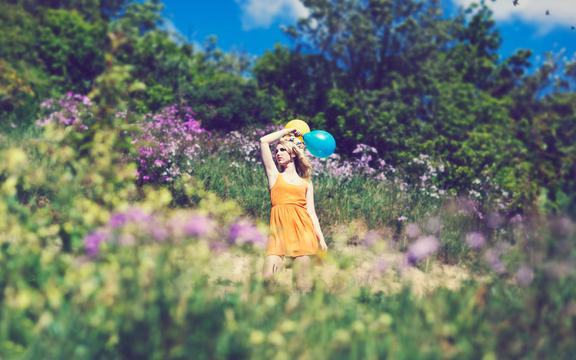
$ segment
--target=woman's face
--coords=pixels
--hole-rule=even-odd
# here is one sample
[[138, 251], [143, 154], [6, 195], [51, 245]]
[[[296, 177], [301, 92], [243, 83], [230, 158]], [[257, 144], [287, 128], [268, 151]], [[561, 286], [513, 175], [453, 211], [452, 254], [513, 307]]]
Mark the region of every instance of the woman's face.
[[279, 143], [276, 147], [275, 153], [274, 155], [276, 160], [280, 165], [284, 165], [288, 163], [292, 160], [291, 154], [289, 153], [289, 149], [285, 146]]

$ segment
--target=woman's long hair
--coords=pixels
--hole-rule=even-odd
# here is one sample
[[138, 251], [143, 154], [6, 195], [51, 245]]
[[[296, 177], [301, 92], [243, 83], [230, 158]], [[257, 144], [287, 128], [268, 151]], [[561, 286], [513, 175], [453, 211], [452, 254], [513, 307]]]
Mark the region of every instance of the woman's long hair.
[[280, 138], [279, 143], [287, 149], [290, 155], [295, 154], [294, 163], [297, 174], [302, 178], [310, 182], [312, 175], [312, 165], [310, 161], [306, 155], [303, 149], [299, 148], [294, 142], [286, 138]]

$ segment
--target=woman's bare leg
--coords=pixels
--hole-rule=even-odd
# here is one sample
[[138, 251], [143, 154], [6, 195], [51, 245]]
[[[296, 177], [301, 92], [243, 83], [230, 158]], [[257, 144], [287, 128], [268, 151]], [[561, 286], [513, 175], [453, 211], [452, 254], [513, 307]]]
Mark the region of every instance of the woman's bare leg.
[[296, 286], [298, 290], [304, 293], [309, 293], [312, 288], [312, 259], [308, 256], [299, 256], [294, 259], [293, 271], [296, 282]]
[[283, 267], [283, 260], [281, 256], [275, 255], [269, 255], [265, 257], [263, 271], [262, 275], [265, 282], [275, 282], [277, 276], [276, 275]]

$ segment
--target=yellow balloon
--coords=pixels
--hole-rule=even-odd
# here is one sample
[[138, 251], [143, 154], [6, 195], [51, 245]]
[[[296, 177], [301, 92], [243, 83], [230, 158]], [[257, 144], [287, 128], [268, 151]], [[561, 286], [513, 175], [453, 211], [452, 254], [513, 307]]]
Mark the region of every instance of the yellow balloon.
[[[290, 121], [285, 125], [285, 128], [292, 128], [296, 129], [303, 135], [311, 131], [310, 130], [310, 129], [306, 122], [302, 120], [298, 119], [294, 119]], [[304, 141], [303, 140], [302, 136], [299, 136], [300, 141]]]

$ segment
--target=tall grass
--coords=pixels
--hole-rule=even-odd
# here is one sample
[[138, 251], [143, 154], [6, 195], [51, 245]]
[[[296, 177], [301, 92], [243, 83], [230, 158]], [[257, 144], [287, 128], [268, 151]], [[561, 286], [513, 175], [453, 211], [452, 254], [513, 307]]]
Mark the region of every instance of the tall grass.
[[[346, 180], [325, 174], [321, 174], [313, 178], [316, 211], [324, 234], [329, 244], [334, 242], [334, 233], [343, 226], [347, 226], [353, 223], [359, 224], [360, 229], [352, 241], [360, 242], [369, 230], [379, 231], [380, 236], [400, 250], [406, 249], [410, 242], [405, 233], [405, 226], [409, 223], [417, 224], [425, 233], [430, 219], [438, 218], [442, 225], [441, 233], [433, 232], [440, 236], [443, 247], [441, 253], [443, 260], [450, 263], [470, 263], [470, 250], [463, 241], [466, 233], [479, 225], [469, 218], [455, 215], [444, 207], [446, 199], [438, 199], [427, 196], [416, 190], [401, 190], [390, 181], [377, 181], [357, 174]], [[268, 222], [271, 204], [267, 180], [263, 166], [239, 160], [226, 154], [212, 154], [193, 164], [189, 172], [202, 181], [206, 188], [214, 192], [224, 199], [234, 199], [251, 216], [264, 223]]]
[[7, 127], [0, 132], [0, 148], [6, 148], [12, 146], [16, 146], [21, 143], [27, 139], [36, 138], [41, 134], [41, 129], [34, 125], [28, 126], [21, 126], [14, 128]]
[[[348, 223], [355, 219], [361, 218], [370, 228], [395, 225], [399, 217], [404, 216], [414, 221], [428, 216], [439, 207], [441, 201], [422, 197], [416, 192], [408, 193], [395, 187], [390, 183], [373, 181], [362, 176], [354, 176], [350, 179], [345, 180], [327, 175], [321, 175], [313, 178], [316, 211], [321, 219], [327, 224], [335, 224]], [[270, 210], [268, 183], [263, 166], [258, 166], [223, 155], [214, 154], [194, 164], [190, 173], [202, 180], [207, 188], [216, 192], [222, 197], [235, 199], [252, 215], [261, 219], [266, 219]]]

